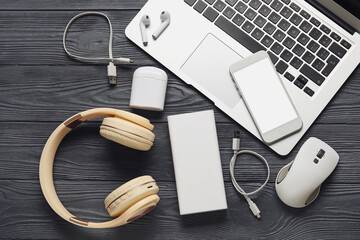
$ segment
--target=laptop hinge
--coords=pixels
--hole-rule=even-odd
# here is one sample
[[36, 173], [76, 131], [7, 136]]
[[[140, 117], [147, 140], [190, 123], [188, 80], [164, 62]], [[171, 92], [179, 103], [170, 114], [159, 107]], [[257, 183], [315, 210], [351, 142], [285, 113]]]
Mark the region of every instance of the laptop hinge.
[[352, 35], [356, 32], [356, 30], [340, 18], [334, 14], [322, 5], [315, 0], [304, 0], [307, 2], [329, 18], [336, 23], [342, 28], [348, 32]]

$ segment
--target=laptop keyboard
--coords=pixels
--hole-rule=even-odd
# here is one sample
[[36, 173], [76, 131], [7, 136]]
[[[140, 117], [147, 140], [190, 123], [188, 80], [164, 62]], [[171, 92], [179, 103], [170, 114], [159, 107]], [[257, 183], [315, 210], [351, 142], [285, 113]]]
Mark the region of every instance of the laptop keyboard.
[[[322, 84], [351, 47], [350, 43], [343, 39], [335, 32], [308, 13], [295, 3], [289, 0], [184, 0], [184, 2], [217, 26], [253, 53], [264, 49], [269, 55], [278, 72], [300, 89], [311, 98], [314, 94], [314, 90], [307, 86], [308, 82], [311, 81], [320, 87]], [[287, 71], [291, 67], [300, 72], [297, 77]]]

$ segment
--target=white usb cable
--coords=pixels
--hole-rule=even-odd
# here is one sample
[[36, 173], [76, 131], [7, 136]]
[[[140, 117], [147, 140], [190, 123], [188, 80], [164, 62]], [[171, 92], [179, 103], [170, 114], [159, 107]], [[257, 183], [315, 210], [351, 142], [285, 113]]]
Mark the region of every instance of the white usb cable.
[[[65, 51], [69, 56], [79, 60], [92, 61], [109, 61], [109, 63], [107, 67], [107, 74], [109, 81], [110, 84], [114, 85], [116, 84], [116, 80], [117, 74], [115, 63], [125, 63], [123, 64], [133, 63], [133, 61], [129, 58], [115, 58], [113, 57], [112, 48], [113, 34], [112, 25], [110, 20], [106, 14], [99, 12], [83, 12], [73, 17], [68, 23], [64, 31], [63, 38], [63, 47]], [[110, 32], [109, 39], [109, 56], [108, 58], [104, 57], [96, 57], [94, 58], [78, 56], [69, 52], [66, 46], [66, 36], [69, 28], [72, 23], [77, 19], [87, 15], [98, 15], [104, 17], [108, 21], [109, 25]]]
[[[230, 162], [230, 173], [233, 185], [238, 192], [243, 195], [245, 199], [246, 199], [253, 214], [258, 218], [262, 217], [260, 215], [260, 211], [256, 204], [251, 200], [249, 196], [254, 194], [260, 191], [267, 183], [269, 179], [270, 175], [270, 171], [269, 166], [265, 158], [261, 156], [261, 155], [257, 153], [252, 151], [246, 150], [239, 151], [240, 149], [240, 132], [235, 130], [234, 134], [232, 148], [234, 152], [234, 154]], [[236, 180], [234, 176], [234, 170], [237, 157], [242, 154], [250, 154], [255, 156], [262, 160], [265, 164], [267, 168], [268, 173], [266, 181], [257, 189], [256, 190], [249, 193], [246, 193], [239, 185]]]

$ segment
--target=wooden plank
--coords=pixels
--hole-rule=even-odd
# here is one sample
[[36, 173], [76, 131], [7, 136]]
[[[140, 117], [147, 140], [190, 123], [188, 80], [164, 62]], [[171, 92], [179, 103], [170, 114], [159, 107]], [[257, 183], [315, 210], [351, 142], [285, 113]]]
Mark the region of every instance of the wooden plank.
[[[205, 97], [194, 88], [186, 84], [168, 71], [169, 81], [164, 112], [155, 112], [135, 110], [131, 110], [129, 105], [133, 72], [139, 65], [118, 68], [118, 85], [114, 87], [109, 86], [106, 74], [106, 66], [84, 65], [78, 66], [0, 66], [1, 75], [0, 79], [0, 121], [61, 121], [76, 113], [90, 108], [101, 107], [111, 107], [135, 112], [151, 118], [155, 122], [166, 122], [168, 115], [211, 109], [215, 110], [217, 122], [235, 123], [220, 110], [214, 106], [212, 102]], [[358, 95], [360, 91], [360, 68], [358, 68], [320, 116], [316, 123], [332, 123], [359, 124], [360, 102]]]
[[146, 0], [122, 0], [118, 1], [108, 0], [79, 0], [75, 1], [69, 0], [43, 0], [39, 1], [35, 0], [2, 0], [0, 7], [0, 11], [5, 10], [9, 11], [10, 10], [97, 10], [95, 11], [104, 10], [117, 10], [136, 9], [140, 9], [146, 2]]
[[[6, 11], [0, 13], [0, 22], [2, 23], [0, 27], [0, 64], [33, 65], [81, 65], [85, 64], [67, 56], [63, 49], [62, 42], [63, 32], [69, 20], [82, 11]], [[92, 57], [108, 56], [108, 45], [109, 29], [108, 24], [105, 18], [98, 16], [87, 16], [77, 20], [71, 27], [67, 39], [67, 46], [70, 51], [78, 55]], [[114, 57], [130, 57], [134, 60], [136, 64], [153, 64], [154, 60], [141, 51], [125, 37], [125, 28], [137, 13], [137, 11], [103, 11], [110, 19], [112, 23], [114, 36], [113, 39], [113, 49]]]
[[[130, 224], [119, 228], [94, 230], [81, 228], [68, 223], [56, 215], [50, 208], [43, 197], [37, 181], [9, 181], [0, 180], [0, 187], [0, 206], [0, 239], [89, 239], [89, 235], [95, 239], [110, 239], [114, 238], [131, 239], [245, 239], [253, 238], [282, 239], [355, 239], [360, 232], [359, 226], [360, 218], [360, 205], [352, 203], [357, 202], [360, 196], [360, 184], [354, 184], [346, 185], [333, 183], [324, 185], [318, 199], [305, 209], [295, 209], [288, 207], [281, 202], [276, 195], [273, 184], [269, 184], [265, 189], [253, 198], [261, 210], [262, 220], [257, 220], [251, 213], [244, 198], [238, 194], [230, 183], [226, 183], [228, 210], [208, 213], [184, 216], [179, 215], [175, 184], [171, 182], [158, 182], [160, 189], [159, 195], [161, 199], [157, 207], [152, 212]], [[110, 219], [103, 205], [103, 201], [107, 194], [119, 186], [119, 182], [87, 181], [57, 181], [57, 189], [60, 198], [69, 210], [81, 218], [93, 221], [105, 221]]]
[[[159, 123], [155, 124], [156, 141], [152, 149], [148, 153], [129, 149], [102, 138], [98, 133], [98, 123], [89, 123], [82, 125], [75, 129], [63, 140], [56, 157], [54, 172], [55, 179], [67, 179], [76, 181], [87, 180], [114, 180], [123, 181], [138, 175], [151, 174], [157, 181], [174, 181], [174, 175], [172, 158], [167, 123]], [[42, 149], [48, 137], [59, 123], [0, 123], [0, 150], [1, 154], [0, 169], [0, 180], [12, 179], [33, 180], [38, 179], [38, 167]], [[315, 136], [322, 139], [338, 151], [341, 158], [338, 166], [327, 181], [340, 184], [358, 183], [360, 172], [360, 162], [357, 157], [360, 153], [360, 132], [353, 129], [359, 129], [359, 125], [331, 125], [333, 132], [329, 135], [329, 125], [316, 124], [305, 137]], [[278, 171], [286, 164], [293, 160], [304, 140], [299, 143], [289, 156], [281, 158], [247, 132], [241, 132], [241, 149], [247, 149], [255, 151], [262, 155], [268, 160], [271, 170], [270, 182], [274, 182]], [[260, 182], [265, 180], [267, 174], [263, 163], [251, 157], [242, 157], [236, 166], [235, 173], [237, 179], [241, 182]], [[233, 153], [231, 148], [233, 131], [236, 127], [234, 124], [218, 123], [217, 128], [224, 180], [230, 183], [229, 163]]]

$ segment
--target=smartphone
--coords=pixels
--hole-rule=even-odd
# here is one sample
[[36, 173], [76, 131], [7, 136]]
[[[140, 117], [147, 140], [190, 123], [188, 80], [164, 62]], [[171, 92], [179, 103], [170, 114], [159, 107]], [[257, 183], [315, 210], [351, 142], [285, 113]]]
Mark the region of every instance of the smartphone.
[[238, 89], [239, 93], [243, 99], [256, 126], [264, 142], [270, 144], [275, 142], [298, 131], [302, 128], [303, 123], [292, 102], [268, 54], [264, 51], [259, 51], [251, 56], [233, 64], [230, 67], [230, 74]]

